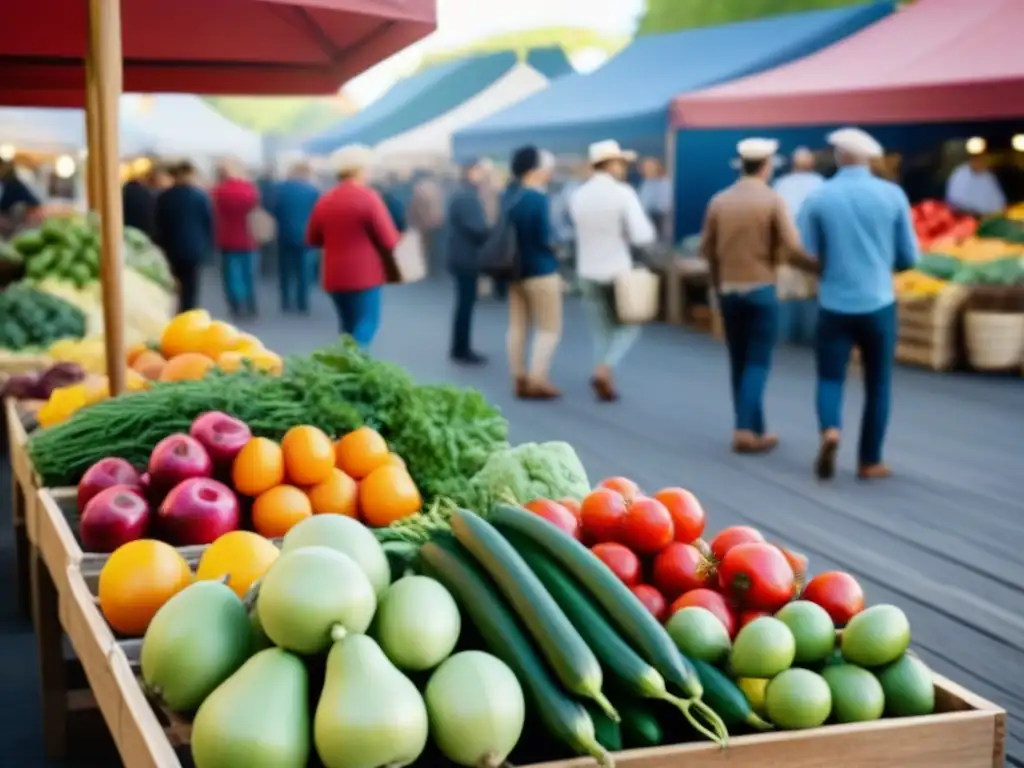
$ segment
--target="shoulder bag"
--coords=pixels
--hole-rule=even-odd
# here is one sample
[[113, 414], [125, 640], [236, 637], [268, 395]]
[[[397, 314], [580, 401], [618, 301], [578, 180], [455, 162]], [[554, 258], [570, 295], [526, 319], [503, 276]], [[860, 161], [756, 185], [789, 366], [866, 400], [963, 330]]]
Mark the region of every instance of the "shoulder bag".
[[481, 274], [499, 280], [516, 280], [520, 271], [521, 262], [517, 231], [511, 217], [511, 212], [522, 198], [523, 193], [519, 192], [512, 199], [507, 206], [503, 206], [495, 226], [478, 252], [478, 269]]

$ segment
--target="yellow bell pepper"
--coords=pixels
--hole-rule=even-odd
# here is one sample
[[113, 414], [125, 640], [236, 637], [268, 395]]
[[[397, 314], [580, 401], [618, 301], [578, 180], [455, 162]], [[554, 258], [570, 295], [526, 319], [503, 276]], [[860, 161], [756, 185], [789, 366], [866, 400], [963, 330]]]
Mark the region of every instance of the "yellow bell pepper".
[[46, 403], [39, 411], [38, 418], [40, 425], [45, 428], [65, 421], [80, 409], [88, 404], [88, 393], [87, 386], [83, 383], [75, 384], [55, 389]]

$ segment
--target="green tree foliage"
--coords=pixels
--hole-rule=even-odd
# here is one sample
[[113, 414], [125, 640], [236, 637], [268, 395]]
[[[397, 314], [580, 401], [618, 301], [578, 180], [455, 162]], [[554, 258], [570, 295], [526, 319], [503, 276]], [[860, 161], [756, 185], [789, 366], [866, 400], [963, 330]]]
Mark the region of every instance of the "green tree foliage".
[[331, 97], [207, 97], [208, 103], [228, 118], [242, 126], [260, 133], [277, 133], [285, 135], [300, 134], [310, 134], [335, 123], [355, 111], [354, 107], [341, 96]]
[[542, 28], [501, 33], [478, 40], [468, 45], [429, 54], [424, 57], [421, 68], [472, 54], [489, 53], [504, 50], [528, 51], [532, 49], [559, 46], [571, 57], [575, 53], [589, 49], [603, 50], [610, 55], [618, 52], [629, 41], [626, 36], [610, 35], [586, 28], [556, 27]]
[[865, 0], [647, 0], [647, 10], [641, 20], [637, 35], [659, 34], [685, 29], [719, 25], [790, 13], [837, 8], [863, 3]]

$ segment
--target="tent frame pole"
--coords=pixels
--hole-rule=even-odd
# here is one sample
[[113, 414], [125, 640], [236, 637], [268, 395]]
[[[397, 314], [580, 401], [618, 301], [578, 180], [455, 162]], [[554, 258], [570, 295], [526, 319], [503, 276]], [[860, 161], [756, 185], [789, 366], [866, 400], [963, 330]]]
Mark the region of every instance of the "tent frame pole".
[[87, 56], [87, 126], [93, 126], [89, 133], [89, 159], [96, 180], [92, 186], [95, 196], [89, 203], [99, 213], [101, 233], [100, 267], [103, 302], [104, 331], [107, 371], [110, 395], [115, 396], [125, 391], [126, 375], [124, 335], [123, 252], [123, 215], [119, 169], [119, 100], [122, 92], [123, 68], [121, 29], [121, 0], [89, 0], [89, 14]]
[[674, 247], [677, 241], [676, 224], [676, 218], [677, 198], [679, 190], [678, 183], [676, 163], [678, 131], [672, 126], [671, 119], [666, 132], [665, 149], [665, 169], [670, 180], [672, 192], [672, 205], [667, 224], [667, 236], [670, 244]]

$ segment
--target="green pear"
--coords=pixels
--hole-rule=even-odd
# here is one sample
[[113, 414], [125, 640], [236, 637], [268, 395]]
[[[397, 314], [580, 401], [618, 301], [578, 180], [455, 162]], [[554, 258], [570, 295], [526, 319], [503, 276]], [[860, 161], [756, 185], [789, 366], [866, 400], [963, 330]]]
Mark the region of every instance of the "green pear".
[[310, 757], [310, 723], [308, 697], [309, 684], [307, 671], [302, 660], [288, 652], [275, 647], [257, 653], [210, 695], [200, 707], [193, 722], [191, 741], [192, 758], [197, 768], [306, 768]]
[[342, 638], [332, 646], [328, 656], [324, 686], [315, 712], [313, 733], [317, 752], [325, 768], [376, 768], [386, 765], [390, 768], [400, 768], [416, 761], [425, 748], [429, 727], [425, 702], [413, 682], [392, 664], [375, 641], [367, 635], [344, 635], [341, 630], [335, 635]]
[[251, 629], [243, 601], [222, 581], [201, 581], [192, 584], [174, 596], [157, 611], [145, 633], [140, 658], [142, 677], [147, 689], [169, 709], [176, 712], [192, 712], [225, 680], [237, 670], [249, 656], [251, 647]]

